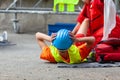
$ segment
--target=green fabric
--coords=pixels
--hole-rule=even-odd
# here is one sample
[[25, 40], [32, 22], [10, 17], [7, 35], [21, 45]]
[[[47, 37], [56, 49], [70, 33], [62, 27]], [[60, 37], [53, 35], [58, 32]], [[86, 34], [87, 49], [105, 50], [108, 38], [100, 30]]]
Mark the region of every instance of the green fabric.
[[59, 52], [56, 47], [55, 47], [51, 45], [50, 47], [51, 51], [52, 54], [56, 62], [62, 62], [70, 64], [79, 63], [81, 63], [81, 56], [80, 56], [78, 48], [74, 45], [71, 46], [68, 50], [68, 54], [70, 59], [70, 63], [67, 62], [63, 60], [59, 53]]
[[[54, 0], [54, 5], [53, 10], [56, 11], [56, 7], [58, 4], [58, 7], [59, 5], [58, 10], [61, 11], [65, 10], [63, 6], [65, 5], [63, 4], [67, 4], [67, 11], [74, 11], [74, 5], [78, 4], [79, 0]], [[62, 3], [62, 7], [61, 5]]]
[[56, 62], [63, 62], [61, 56], [60, 56], [58, 51], [57, 48], [51, 45], [50, 48], [52, 54]]
[[70, 64], [79, 63], [81, 63], [81, 58], [78, 48], [74, 45], [73, 45], [68, 49], [68, 53], [70, 58]]

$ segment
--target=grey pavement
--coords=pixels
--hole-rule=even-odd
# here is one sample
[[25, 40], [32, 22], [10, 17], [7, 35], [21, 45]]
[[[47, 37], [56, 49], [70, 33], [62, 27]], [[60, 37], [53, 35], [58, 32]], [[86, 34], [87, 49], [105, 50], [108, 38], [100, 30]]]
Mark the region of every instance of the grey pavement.
[[0, 46], [0, 80], [120, 80], [120, 67], [102, 68], [59, 68], [58, 69], [57, 64], [49, 63], [45, 61], [39, 59], [40, 51], [41, 51], [35, 39], [35, 33], [30, 33], [32, 34], [27, 33], [21, 34], [16, 34], [12, 32], [8, 32], [8, 39], [12, 44], [16, 44], [17, 45], [5, 46]]

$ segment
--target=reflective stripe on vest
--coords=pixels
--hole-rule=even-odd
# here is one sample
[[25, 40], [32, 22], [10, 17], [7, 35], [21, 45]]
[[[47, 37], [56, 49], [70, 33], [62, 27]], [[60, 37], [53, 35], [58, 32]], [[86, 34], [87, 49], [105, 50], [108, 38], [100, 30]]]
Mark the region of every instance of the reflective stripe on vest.
[[[69, 64], [78, 63], [82, 62], [81, 59], [81, 58], [78, 48], [74, 45], [73, 45], [68, 49], [68, 53], [70, 60]], [[65, 61], [64, 61], [60, 55], [59, 52], [56, 47], [55, 47], [51, 45], [50, 47], [51, 51], [51, 52], [53, 56], [57, 63], [58, 62], [62, 62], [69, 63]]]

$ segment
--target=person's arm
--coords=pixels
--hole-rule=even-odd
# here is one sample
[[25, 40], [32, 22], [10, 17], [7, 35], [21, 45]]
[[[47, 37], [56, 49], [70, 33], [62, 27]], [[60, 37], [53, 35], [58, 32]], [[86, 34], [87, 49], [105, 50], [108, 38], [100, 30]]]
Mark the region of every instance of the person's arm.
[[89, 5], [85, 4], [82, 9], [82, 10], [78, 16], [77, 19], [77, 23], [73, 30], [72, 31], [73, 34], [76, 34], [80, 27], [82, 23], [85, 19], [86, 18], [88, 18], [87, 11], [87, 6]]
[[86, 42], [87, 43], [87, 47], [91, 47], [95, 41], [95, 38], [92, 36], [90, 36], [88, 37], [76, 38], [75, 37], [75, 42]]
[[72, 31], [73, 34], [75, 35], [78, 31], [80, 27], [81, 24], [78, 22]]
[[91, 36], [79, 38], [76, 38], [74, 34], [71, 32], [70, 31], [70, 36], [74, 43], [75, 42], [86, 42], [87, 43], [87, 47], [91, 47], [94, 43], [95, 41], [95, 37]]
[[47, 46], [47, 43], [46, 45], [45, 41], [52, 42], [53, 39], [55, 38], [56, 34], [52, 34], [52, 36], [49, 36], [43, 33], [37, 32], [36, 34], [36, 38], [41, 49], [45, 46]]
[[88, 6], [90, 5], [85, 4], [84, 5], [80, 13], [77, 18], [77, 22], [82, 23], [85, 18], [88, 18], [88, 13], [87, 15], [88, 11]]
[[40, 56], [40, 58], [51, 62], [56, 62], [53, 56], [52, 55], [51, 51], [47, 44], [46, 45], [45, 41], [52, 42], [53, 39], [55, 38], [56, 34], [52, 34], [52, 36], [49, 36], [43, 33], [37, 32], [36, 34], [36, 38], [40, 47], [42, 50]]

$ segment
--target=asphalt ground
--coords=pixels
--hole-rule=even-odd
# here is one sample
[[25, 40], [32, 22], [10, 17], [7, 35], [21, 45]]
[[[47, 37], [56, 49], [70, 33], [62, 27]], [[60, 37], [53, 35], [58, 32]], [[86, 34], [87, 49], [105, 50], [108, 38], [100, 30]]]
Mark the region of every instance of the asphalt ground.
[[57, 68], [58, 64], [55, 64], [44, 61], [39, 59], [40, 52], [41, 50], [39, 47], [35, 38], [35, 33], [28, 33], [20, 34], [16, 34], [12, 32], [8, 32], [8, 41], [11, 42], [11, 45], [7, 46], [0, 46], [0, 80], [120, 80], [120, 67], [116, 67], [98, 68]]

